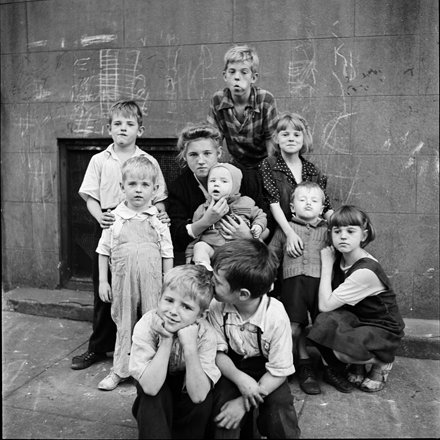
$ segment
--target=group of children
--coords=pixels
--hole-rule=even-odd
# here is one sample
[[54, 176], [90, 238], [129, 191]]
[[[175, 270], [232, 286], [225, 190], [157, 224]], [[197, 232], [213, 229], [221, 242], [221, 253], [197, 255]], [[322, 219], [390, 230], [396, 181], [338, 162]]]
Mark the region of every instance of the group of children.
[[[334, 212], [325, 191], [328, 178], [302, 156], [310, 150], [313, 136], [305, 119], [297, 114], [278, 115], [273, 95], [253, 85], [258, 77], [258, 57], [254, 49], [238, 45], [226, 52], [224, 74], [227, 87], [212, 97], [207, 123], [189, 124], [178, 139], [179, 159], [186, 165], [183, 174], [167, 188], [157, 160], [137, 147], [135, 139], [143, 134], [142, 115], [136, 103], [123, 100], [110, 108], [108, 130], [114, 142], [104, 151], [92, 157], [79, 192], [96, 222], [95, 234], [96, 256], [92, 266], [95, 295], [93, 331], [87, 352], [72, 359], [72, 369], [82, 369], [106, 358], [106, 352], [114, 351], [112, 371], [97, 386], [109, 392], [131, 376], [136, 380], [137, 396], [132, 410], [139, 426], [139, 438], [240, 438], [240, 430], [253, 430], [253, 412], [257, 409], [256, 422], [260, 434], [270, 438], [299, 438], [300, 430], [287, 378], [297, 372], [301, 389], [310, 395], [321, 392], [308, 350], [304, 330], [310, 319], [313, 325], [307, 337], [321, 353], [325, 381], [342, 392], [351, 392], [354, 386], [371, 393], [384, 388], [404, 326], [390, 282], [375, 258], [363, 249], [376, 236], [368, 215], [354, 206], [342, 206]], [[186, 265], [173, 267], [173, 250], [185, 251]], [[229, 163], [219, 163], [223, 139], [232, 158]], [[276, 281], [281, 287], [280, 292], [272, 292]]]

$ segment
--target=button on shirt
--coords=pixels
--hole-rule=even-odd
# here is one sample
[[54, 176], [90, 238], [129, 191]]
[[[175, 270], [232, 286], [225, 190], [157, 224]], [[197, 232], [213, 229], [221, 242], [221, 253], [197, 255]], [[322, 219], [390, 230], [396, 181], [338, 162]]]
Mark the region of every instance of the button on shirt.
[[[81, 186], [79, 190], [79, 194], [86, 202], [89, 196], [97, 200], [100, 204], [103, 210], [116, 208], [115, 207], [126, 198], [120, 187], [122, 180], [122, 175], [121, 170], [123, 163], [119, 158], [114, 151], [113, 143], [105, 150], [92, 156], [88, 166]], [[136, 146], [136, 149], [132, 157], [139, 156], [145, 156], [158, 168], [158, 174], [157, 183], [159, 187], [151, 202], [155, 204], [167, 198], [167, 190], [165, 180], [159, 165], [156, 159]]]
[[224, 331], [224, 315], [228, 314], [226, 325], [226, 332], [231, 348], [238, 354], [248, 358], [256, 357], [262, 355], [259, 350], [257, 328], [261, 328], [261, 343], [263, 355], [267, 359], [266, 370], [274, 376], [278, 377], [292, 375], [295, 371], [293, 364], [291, 328], [289, 319], [282, 303], [272, 297], [268, 308], [268, 295], [263, 295], [257, 310], [250, 318], [243, 320], [236, 308], [232, 305], [219, 302], [213, 299], [210, 305], [208, 319], [216, 331], [217, 337], [217, 350], [227, 353], [229, 349]]
[[147, 207], [145, 211], [139, 212], [134, 211], [127, 207], [123, 201], [112, 211], [115, 215], [115, 221], [109, 228], [103, 229], [101, 237], [96, 250], [97, 253], [102, 255], [111, 256], [114, 240], [121, 230], [123, 225], [127, 220], [134, 219], [141, 221], [148, 221], [158, 234], [159, 237], [160, 251], [162, 258], [173, 258], [173, 247], [169, 227], [158, 219], [157, 215], [159, 212], [156, 207], [152, 206]]
[[[132, 340], [132, 346], [130, 355], [129, 368], [130, 375], [138, 382], [144, 373], [147, 366], [156, 354], [161, 341], [161, 336], [156, 333], [152, 330], [152, 324], [154, 315], [157, 310], [150, 310], [142, 316], [134, 328]], [[220, 371], [216, 365], [215, 360], [217, 351], [216, 336], [215, 332], [211, 325], [204, 319], [199, 319], [197, 322], [199, 327], [197, 339], [198, 353], [202, 369], [214, 385], [218, 381], [221, 375]], [[170, 374], [186, 370], [185, 360], [182, 346], [177, 336], [175, 335], [168, 365], [168, 371]]]

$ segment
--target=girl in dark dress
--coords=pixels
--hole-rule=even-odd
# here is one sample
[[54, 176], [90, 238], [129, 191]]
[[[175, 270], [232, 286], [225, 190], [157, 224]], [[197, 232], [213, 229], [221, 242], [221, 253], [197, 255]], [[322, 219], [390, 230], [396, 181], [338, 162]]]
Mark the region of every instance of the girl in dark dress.
[[[332, 245], [321, 250], [321, 263], [322, 267], [319, 291], [319, 308], [321, 312], [316, 319], [308, 337], [319, 349], [326, 364], [323, 379], [342, 392], [350, 392], [354, 385], [367, 392], [375, 392], [383, 389], [393, 365], [396, 351], [404, 334], [404, 325], [390, 281], [375, 258], [364, 250], [365, 246], [375, 238], [375, 232], [368, 215], [356, 207], [347, 205], [337, 209], [328, 222]], [[372, 365], [367, 374], [367, 365]]]

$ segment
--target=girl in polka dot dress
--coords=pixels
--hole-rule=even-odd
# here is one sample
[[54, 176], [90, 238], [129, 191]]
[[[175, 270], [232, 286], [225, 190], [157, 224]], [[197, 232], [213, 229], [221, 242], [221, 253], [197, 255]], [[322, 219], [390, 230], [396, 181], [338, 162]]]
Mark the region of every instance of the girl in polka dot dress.
[[[263, 195], [270, 205], [270, 209], [277, 223], [286, 235], [286, 249], [289, 256], [294, 257], [302, 256], [303, 243], [300, 237], [293, 231], [288, 222], [291, 218], [290, 197], [292, 191], [301, 181], [312, 181], [318, 183], [325, 193], [327, 182], [327, 177], [321, 173], [317, 167], [302, 156], [310, 150], [312, 145], [312, 136], [306, 120], [300, 115], [292, 113], [285, 113], [280, 116], [276, 130], [273, 135], [273, 152], [260, 165], [259, 169], [263, 183]], [[326, 193], [323, 214], [324, 218], [328, 220], [333, 212], [328, 195]]]
[[[317, 167], [301, 156], [311, 148], [312, 138], [308, 124], [301, 115], [285, 113], [280, 116], [276, 130], [273, 135], [274, 147], [274, 152], [260, 164], [260, 171], [263, 183], [263, 194], [269, 204], [273, 216], [285, 235], [285, 252], [289, 258], [297, 258], [303, 256], [304, 243], [288, 222], [292, 219], [291, 194], [298, 184], [304, 181], [316, 182], [324, 193], [324, 200], [322, 214], [325, 219], [329, 219], [333, 211], [330, 204], [329, 198], [325, 193], [327, 177], [321, 174]], [[292, 321], [292, 334], [294, 345], [294, 359], [301, 389], [308, 394], [320, 394], [320, 388], [314, 371], [312, 367], [312, 362], [307, 351], [305, 335], [303, 330], [304, 324]], [[282, 270], [271, 295], [275, 296], [279, 295], [286, 300], [285, 307], [289, 302], [281, 288]], [[305, 285], [310, 293], [316, 291], [316, 279], [304, 275]], [[304, 255], [304, 261], [308, 260], [309, 255]], [[284, 289], [290, 289], [285, 284]], [[301, 296], [297, 296], [296, 303]], [[294, 277], [298, 280], [302, 277]], [[291, 291], [292, 296], [296, 292]], [[313, 297], [317, 296], [317, 290]], [[317, 307], [313, 306], [309, 311]], [[315, 315], [311, 314], [313, 320]]]

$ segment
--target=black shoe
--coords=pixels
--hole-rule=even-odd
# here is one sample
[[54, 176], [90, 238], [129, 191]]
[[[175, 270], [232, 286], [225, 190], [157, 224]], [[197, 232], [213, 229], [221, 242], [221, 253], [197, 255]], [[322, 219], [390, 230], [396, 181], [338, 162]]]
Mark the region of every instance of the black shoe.
[[302, 391], [308, 394], [313, 395], [320, 394], [321, 390], [313, 369], [311, 364], [302, 364], [298, 366], [298, 370], [299, 384]]
[[71, 369], [77, 370], [84, 369], [89, 367], [93, 364], [100, 361], [105, 360], [107, 357], [106, 353], [95, 353], [87, 351], [81, 355], [73, 357], [71, 365]]
[[329, 367], [324, 367], [323, 381], [335, 387], [339, 391], [345, 393], [351, 393], [354, 387], [349, 381], [344, 378], [342, 374], [334, 370]]

